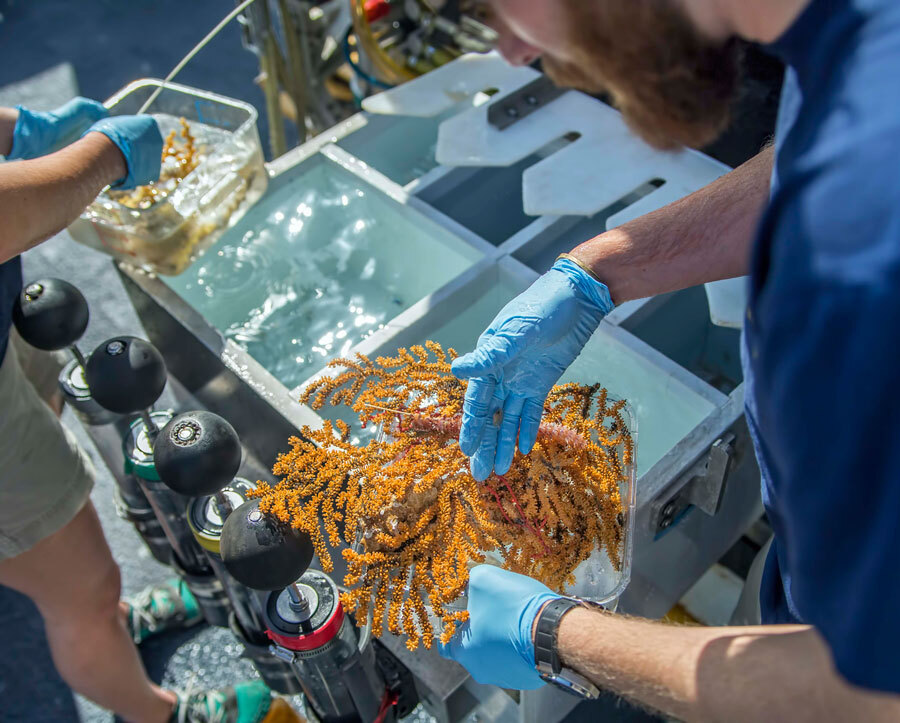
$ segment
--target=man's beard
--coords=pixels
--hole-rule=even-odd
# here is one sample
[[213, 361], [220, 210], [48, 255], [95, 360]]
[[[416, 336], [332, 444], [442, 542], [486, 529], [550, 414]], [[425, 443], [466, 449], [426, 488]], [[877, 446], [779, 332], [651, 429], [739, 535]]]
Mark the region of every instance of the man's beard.
[[631, 128], [654, 147], [665, 149], [684, 145], [701, 147], [715, 140], [727, 127], [740, 79], [741, 51], [736, 39], [717, 45], [700, 34], [673, 0], [556, 0], [567, 19], [575, 62], [565, 62], [546, 54], [543, 60], [544, 70], [558, 85], [577, 88], [592, 94], [609, 93]]

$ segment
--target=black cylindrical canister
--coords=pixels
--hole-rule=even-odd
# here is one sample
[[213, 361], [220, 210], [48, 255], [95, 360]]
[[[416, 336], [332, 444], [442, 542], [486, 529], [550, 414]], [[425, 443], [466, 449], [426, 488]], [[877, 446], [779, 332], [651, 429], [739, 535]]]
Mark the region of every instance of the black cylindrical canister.
[[[257, 486], [244, 478], [237, 478], [221, 491], [222, 500], [213, 495], [193, 499], [188, 505], [187, 520], [196, 541], [205, 551], [212, 570], [222, 583], [229, 598], [240, 626], [249, 635], [261, 643], [267, 641], [265, 624], [262, 615], [262, 609], [257, 594], [239, 583], [227, 572], [221, 558], [221, 532], [224, 521], [230, 511], [247, 501], [249, 492]], [[227, 509], [221, 509], [223, 503], [227, 505]]]
[[180, 564], [176, 556], [173, 560], [172, 566], [178, 574], [184, 581], [194, 596], [208, 624], [218, 627], [229, 627], [229, 616], [231, 612], [230, 602], [222, 584], [211, 572], [198, 575], [185, 570]]
[[[137, 478], [167, 537], [181, 568], [196, 578], [213, 574], [202, 548], [197, 544], [187, 520], [187, 509], [190, 499], [172, 491], [161, 482], [154, 466], [152, 440], [142, 419], [137, 419], [131, 425], [124, 439], [123, 450], [125, 457], [125, 472]], [[171, 411], [160, 411], [151, 413], [151, 419], [161, 430], [173, 416]]]
[[299, 616], [292, 606], [291, 596], [287, 590], [270, 593], [266, 598], [265, 615], [270, 637], [276, 645], [276, 653], [292, 662], [309, 703], [318, 718], [325, 723], [354, 723], [381, 720], [394, 721], [393, 710], [383, 711], [388, 696], [383, 681], [376, 665], [374, 651], [370, 643], [360, 650], [356, 628], [344, 612], [334, 582], [322, 572], [309, 569], [296, 583], [309, 606], [308, 626], [305, 615]]
[[172, 559], [172, 549], [164, 530], [136, 478], [132, 475], [124, 475], [118, 482], [114, 490], [114, 501], [119, 517], [132, 523], [153, 557], [159, 562], [165, 565], [171, 565]]
[[86, 380], [83, 366], [76, 360], [72, 359], [61, 370], [58, 379], [59, 387], [67, 404], [83, 424], [91, 426], [98, 426], [113, 422], [118, 415], [101, 407], [92, 397]]
[[232, 632], [245, 649], [244, 655], [251, 661], [263, 681], [274, 691], [283, 695], [297, 695], [302, 693], [303, 689], [291, 664], [274, 655], [271, 650], [272, 642], [265, 636], [261, 639], [254, 635], [248, 635], [241, 627], [234, 613], [231, 614], [229, 621]]

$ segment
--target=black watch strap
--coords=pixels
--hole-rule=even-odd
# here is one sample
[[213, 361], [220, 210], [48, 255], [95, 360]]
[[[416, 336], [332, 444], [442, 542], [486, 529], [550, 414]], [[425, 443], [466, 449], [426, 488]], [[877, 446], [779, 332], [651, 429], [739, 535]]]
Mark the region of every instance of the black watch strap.
[[567, 598], [559, 598], [548, 603], [541, 612], [538, 619], [535, 635], [535, 661], [538, 671], [542, 674], [549, 674], [558, 675], [562, 669], [557, 647], [557, 634], [560, 622], [565, 614], [573, 608], [581, 605], [578, 601]]
[[540, 613], [535, 630], [535, 657], [536, 669], [543, 680], [572, 694], [585, 699], [596, 699], [600, 694], [599, 689], [587, 678], [573, 670], [563, 668], [559, 658], [557, 641], [560, 622], [569, 611], [583, 604], [579, 601], [567, 598], [559, 598], [548, 603]]

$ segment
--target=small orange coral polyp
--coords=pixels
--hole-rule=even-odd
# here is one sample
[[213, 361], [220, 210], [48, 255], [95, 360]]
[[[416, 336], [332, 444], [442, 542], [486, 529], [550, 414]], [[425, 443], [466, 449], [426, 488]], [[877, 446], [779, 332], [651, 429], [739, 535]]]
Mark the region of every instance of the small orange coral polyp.
[[469, 613], [452, 605], [465, 592], [470, 568], [493, 553], [506, 569], [536, 578], [559, 592], [574, 581], [573, 570], [599, 547], [605, 551], [616, 570], [622, 563], [623, 541], [621, 489], [633, 456], [633, 444], [622, 415], [623, 401], [611, 403], [601, 386], [560, 385], [549, 394], [537, 443], [528, 457], [517, 453], [509, 472], [482, 485], [473, 479], [457, 441], [466, 385], [449, 372], [455, 352], [428, 341], [425, 346], [399, 350], [397, 356], [372, 361], [363, 355], [331, 362], [329, 367], [341, 372], [310, 384], [301, 400], [319, 410], [324, 404], [351, 406], [363, 425], [380, 424], [389, 434], [362, 447], [351, 443], [348, 425], [326, 421], [321, 429], [304, 428], [272, 469], [282, 479], [274, 487], [261, 482], [255, 495], [261, 498], [261, 510], [309, 534], [325, 571], [334, 569], [330, 549], [341, 549], [348, 568], [342, 601], [363, 625], [371, 611], [374, 633], [406, 634], [408, 648], [431, 647], [435, 633], [425, 604], [442, 622], [441, 641], [446, 644]]

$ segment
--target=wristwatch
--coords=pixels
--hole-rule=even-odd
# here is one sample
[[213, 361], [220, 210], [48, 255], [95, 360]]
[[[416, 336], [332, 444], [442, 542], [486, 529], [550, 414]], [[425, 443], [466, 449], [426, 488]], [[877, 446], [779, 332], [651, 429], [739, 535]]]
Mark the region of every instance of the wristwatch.
[[579, 601], [568, 598], [559, 598], [548, 603], [539, 614], [535, 634], [535, 659], [537, 671], [543, 680], [584, 699], [596, 699], [599, 695], [599, 689], [589, 680], [571, 669], [563, 668], [558, 655], [557, 642], [558, 631], [561, 620], [572, 608], [582, 606]]

